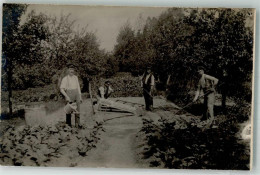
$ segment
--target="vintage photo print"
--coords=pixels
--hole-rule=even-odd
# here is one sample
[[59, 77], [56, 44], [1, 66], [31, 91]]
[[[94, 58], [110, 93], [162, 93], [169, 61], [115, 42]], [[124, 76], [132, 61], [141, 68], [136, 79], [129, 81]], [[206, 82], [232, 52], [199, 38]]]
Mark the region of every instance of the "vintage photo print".
[[241, 8], [209, 8], [129, 7], [23, 4], [3, 4], [2, 31], [0, 149], [0, 166], [86, 167], [129, 168], [182, 169], [249, 170], [252, 164], [253, 80], [255, 14], [255, 9]]

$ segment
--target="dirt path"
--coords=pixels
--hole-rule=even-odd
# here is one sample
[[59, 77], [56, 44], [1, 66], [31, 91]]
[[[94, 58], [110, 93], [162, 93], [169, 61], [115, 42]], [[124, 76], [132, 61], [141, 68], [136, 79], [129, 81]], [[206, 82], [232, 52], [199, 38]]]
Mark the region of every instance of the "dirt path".
[[[103, 127], [106, 131], [101, 133], [100, 140], [95, 147], [88, 152], [86, 157], [77, 157], [73, 158], [76, 166], [85, 167], [98, 167], [121, 168], [134, 168], [143, 167], [138, 163], [135, 149], [136, 144], [134, 143], [136, 139], [135, 138], [142, 126], [142, 117], [141, 117], [127, 113], [105, 112], [100, 112], [100, 111], [93, 116], [91, 112], [91, 106], [90, 101], [85, 101], [81, 106], [82, 115], [81, 116], [81, 123], [83, 123], [90, 127], [97, 121], [104, 121]], [[65, 115], [62, 108], [55, 112], [45, 117], [41, 123], [52, 124], [65, 120]], [[139, 97], [131, 97], [127, 98], [121, 98], [122, 100], [140, 104], [143, 104], [144, 102], [143, 98]], [[155, 99], [155, 107], [161, 105], [165, 102], [160, 99]], [[158, 118], [158, 114], [152, 113], [148, 115], [152, 118]]]
[[81, 166], [100, 167], [133, 168], [137, 168], [138, 166], [136, 163], [134, 150], [133, 149], [134, 144], [133, 142], [135, 137], [137, 133], [140, 129], [142, 125], [141, 118], [134, 116], [127, 116], [127, 114], [120, 115], [127, 117], [117, 118], [107, 121], [103, 126], [106, 131], [102, 133], [100, 142], [96, 145], [96, 149], [91, 150], [85, 158], [77, 166]]
[[[105, 121], [103, 126], [106, 131], [102, 133], [100, 142], [96, 145], [96, 149], [92, 149], [83, 160], [80, 161], [77, 166], [87, 167], [98, 167], [121, 168], [140, 168], [144, 167], [138, 162], [138, 158], [136, 154], [136, 143], [133, 143], [137, 140], [135, 138], [140, 130], [142, 126], [142, 117], [133, 115], [119, 113], [99, 112], [97, 117], [101, 118]], [[122, 98], [122, 100], [135, 103], [141, 104], [145, 103], [144, 102], [143, 98], [138, 97], [134, 98], [132, 96], [128, 98]], [[154, 99], [155, 107], [162, 105], [166, 101], [159, 99]], [[149, 116], [153, 118], [158, 118], [157, 114], [149, 112]]]

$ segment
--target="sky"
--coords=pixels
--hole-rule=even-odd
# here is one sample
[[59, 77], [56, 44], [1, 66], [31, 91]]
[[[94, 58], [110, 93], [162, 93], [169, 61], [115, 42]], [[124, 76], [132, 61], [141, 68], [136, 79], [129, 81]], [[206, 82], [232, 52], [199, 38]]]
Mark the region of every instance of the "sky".
[[59, 17], [63, 14], [64, 15], [71, 14], [70, 19], [72, 20], [76, 20], [75, 26], [79, 26], [79, 30], [80, 29], [87, 26], [87, 31], [95, 32], [96, 35], [100, 44], [100, 49], [104, 49], [107, 51], [112, 51], [116, 43], [116, 39], [120, 29], [124, 24], [128, 21], [133, 28], [137, 29], [143, 26], [139, 24], [144, 24], [147, 17], [158, 17], [162, 12], [167, 10], [167, 8], [161, 7], [120, 7], [98, 6], [93, 6], [59, 5], [29, 5], [26, 12], [22, 17], [22, 21], [25, 20], [28, 13], [34, 10], [37, 14], [41, 12], [49, 16], [49, 15]]

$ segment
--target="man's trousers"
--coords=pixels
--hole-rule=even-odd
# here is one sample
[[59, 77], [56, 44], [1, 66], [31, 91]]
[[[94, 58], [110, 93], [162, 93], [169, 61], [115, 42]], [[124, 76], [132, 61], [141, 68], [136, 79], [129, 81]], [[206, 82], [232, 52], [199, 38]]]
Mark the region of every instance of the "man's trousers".
[[[73, 89], [71, 90], [67, 90], [66, 92], [69, 97], [71, 101], [72, 102], [76, 102], [77, 106], [77, 111], [80, 112], [80, 94], [79, 94], [77, 89]], [[77, 114], [76, 112], [75, 117], [75, 126], [78, 127], [79, 127], [80, 123], [80, 114]], [[66, 125], [67, 123], [70, 127], [71, 125], [71, 114], [66, 114]]]
[[151, 88], [145, 88], [144, 86], [143, 90], [143, 94], [145, 101], [146, 110], [152, 110], [153, 104], [153, 98], [151, 92]]

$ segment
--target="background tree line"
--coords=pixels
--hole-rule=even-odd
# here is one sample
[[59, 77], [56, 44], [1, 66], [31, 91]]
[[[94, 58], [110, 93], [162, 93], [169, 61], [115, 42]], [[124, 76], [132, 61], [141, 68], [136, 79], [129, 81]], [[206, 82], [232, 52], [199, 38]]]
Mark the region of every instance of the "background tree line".
[[152, 65], [154, 72], [157, 77], [161, 89], [166, 89], [166, 82], [169, 77], [171, 80], [168, 88], [172, 95], [170, 98], [174, 100], [183, 100], [188, 93], [195, 87], [198, 80], [196, 76], [197, 66], [202, 66], [206, 69], [205, 72], [220, 79], [220, 84], [218, 88], [223, 95], [223, 106], [225, 106], [226, 96], [237, 97], [251, 101], [251, 89], [253, 54], [253, 26], [248, 24], [250, 20], [253, 21], [252, 12], [248, 9], [241, 10], [233, 9], [188, 9], [172, 8], [164, 12], [157, 18], [148, 18], [143, 29], [136, 31], [127, 23], [122, 27], [117, 39], [117, 43], [115, 47], [114, 54], [119, 62], [120, 71], [129, 71], [136, 75], [141, 74], [147, 65]]
[[[192, 9], [170, 8], [156, 18], [147, 17], [143, 28], [136, 30], [127, 22], [120, 30], [114, 50], [110, 52], [100, 49], [95, 33], [87, 31], [87, 27], [80, 30], [76, 29], [75, 21], [71, 20], [70, 15], [63, 15], [59, 17], [54, 17], [32, 11], [28, 15], [25, 21], [21, 23], [21, 17], [27, 9], [27, 5], [3, 4], [3, 11], [2, 87], [3, 92], [9, 90], [9, 104], [12, 105], [12, 89], [19, 90], [52, 84], [56, 84], [59, 77], [68, 62], [74, 63], [83, 83], [83, 91], [87, 90], [88, 80], [94, 77], [111, 77], [117, 72], [130, 72], [135, 76], [142, 75], [147, 65], [152, 65], [156, 77], [159, 91], [167, 89], [171, 92], [169, 98], [176, 101], [185, 99], [188, 93], [196, 86], [197, 80], [195, 76], [198, 66], [204, 66], [207, 73], [220, 79], [221, 84], [218, 88], [223, 95], [223, 106], [226, 96], [238, 97], [251, 101], [251, 89], [253, 54], [253, 27], [248, 25], [248, 21], [252, 21], [252, 12], [248, 9], [241, 10], [231, 9]], [[166, 81], [170, 78], [170, 84], [166, 86]]]

